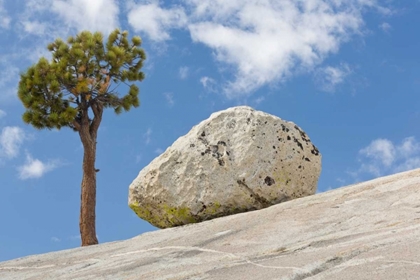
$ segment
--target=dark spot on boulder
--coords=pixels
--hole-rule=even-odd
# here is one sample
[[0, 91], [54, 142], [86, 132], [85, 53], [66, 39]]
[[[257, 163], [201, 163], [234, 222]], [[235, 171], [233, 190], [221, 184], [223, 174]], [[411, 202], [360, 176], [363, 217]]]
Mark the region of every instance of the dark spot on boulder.
[[202, 152], [201, 155], [204, 156], [205, 154], [206, 153]]
[[216, 144], [226, 146], [226, 142], [222, 141], [218, 141], [218, 143]]
[[226, 153], [229, 157], [230, 156], [230, 152], [228, 151], [226, 151]]
[[289, 136], [287, 136], [287, 140], [291, 140], [291, 137]]
[[276, 149], [275, 145], [274, 147], [273, 145], [273, 149]]
[[310, 162], [310, 159], [309, 158], [305, 158], [305, 162], [306, 161]]
[[313, 145], [312, 144], [313, 148], [311, 151], [311, 153], [315, 155], [319, 155], [319, 150]]
[[289, 129], [283, 124], [281, 124], [282, 130], [285, 132], [289, 132]]
[[247, 118], [247, 124], [249, 124], [250, 120], [250, 118]]
[[276, 184], [275, 183], [274, 179], [268, 176], [264, 179], [264, 183], [268, 185], [269, 186], [274, 185], [272, 184]]
[[195, 144], [190, 144], [190, 147], [195, 147]]
[[206, 135], [204, 130], [201, 135], [203, 137], [207, 136]]
[[293, 139], [294, 137], [294, 141], [303, 151], [303, 146], [294, 136]]
[[296, 125], [295, 124], [294, 128], [299, 131], [300, 134], [303, 141], [307, 142], [306, 143], [310, 142], [310, 141], [305, 132], [304, 132]]
[[301, 169], [302, 167], [303, 166], [299, 165], [298, 168]]
[[222, 159], [218, 159], [218, 162], [220, 166], [224, 166], [225, 164], [224, 160]]

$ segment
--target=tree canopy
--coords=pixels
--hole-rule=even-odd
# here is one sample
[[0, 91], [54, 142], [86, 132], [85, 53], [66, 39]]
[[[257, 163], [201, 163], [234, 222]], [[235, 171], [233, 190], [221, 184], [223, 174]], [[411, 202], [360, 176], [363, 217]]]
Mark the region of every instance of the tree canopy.
[[[109, 35], [105, 46], [103, 42], [103, 36], [100, 32], [93, 33], [86, 31], [80, 33], [76, 36], [68, 38], [67, 43], [59, 39], [48, 45], [48, 49], [52, 54], [51, 62], [42, 57], [38, 63], [29, 68], [21, 77], [17, 94], [27, 110], [23, 115], [23, 120], [39, 129], [45, 128], [50, 129], [55, 128], [68, 127], [79, 131], [82, 119], [82, 112], [90, 108], [95, 112], [109, 107], [113, 108], [117, 114], [139, 105], [139, 88], [134, 84], [128, 85], [127, 82], [140, 81], [144, 79], [144, 73], [140, 71], [146, 56], [144, 50], [140, 48], [141, 42], [140, 37], [133, 37], [129, 43], [127, 31], [122, 32], [116, 30]], [[116, 91], [120, 83], [126, 83], [129, 87], [128, 93], [121, 97]]]

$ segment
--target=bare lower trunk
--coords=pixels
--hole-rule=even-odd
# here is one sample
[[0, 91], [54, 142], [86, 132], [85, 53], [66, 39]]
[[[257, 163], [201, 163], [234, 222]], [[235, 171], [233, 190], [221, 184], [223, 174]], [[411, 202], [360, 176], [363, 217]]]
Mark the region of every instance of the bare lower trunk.
[[[96, 170], [95, 166], [96, 154], [96, 146], [97, 132], [102, 119], [103, 106], [97, 101], [88, 102], [82, 94], [82, 108], [79, 119], [76, 119], [75, 123], [75, 127], [79, 133], [80, 138], [84, 148], [83, 165], [83, 175], [81, 187], [81, 204], [79, 225], [81, 237], [81, 246], [86, 246], [98, 244], [96, 233], [96, 215], [95, 211], [96, 205]], [[88, 115], [88, 105], [91, 106], [94, 116], [93, 120], [91, 122]]]
[[81, 187], [81, 203], [80, 218], [79, 222], [82, 246], [87, 246], [91, 245], [98, 244], [98, 240], [97, 240], [95, 223], [96, 217], [95, 209], [96, 207], [96, 173], [95, 169], [96, 147], [96, 141], [93, 139], [89, 139], [88, 143], [83, 143], [84, 148], [83, 167], [83, 177]]

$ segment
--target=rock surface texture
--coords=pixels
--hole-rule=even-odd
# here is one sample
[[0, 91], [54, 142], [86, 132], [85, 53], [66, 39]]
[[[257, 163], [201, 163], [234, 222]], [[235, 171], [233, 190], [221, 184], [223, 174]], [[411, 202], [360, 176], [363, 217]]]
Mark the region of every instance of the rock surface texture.
[[275, 116], [243, 106], [232, 108], [212, 114], [210, 118], [193, 127], [188, 134], [179, 138], [163, 153], [142, 170], [129, 188], [129, 205], [139, 217], [160, 228], [164, 228], [199, 222], [219, 217], [247, 211], [261, 209], [284, 201], [315, 194], [321, 167], [321, 155], [304, 131], [292, 122], [286, 122]]
[[389, 176], [311, 196], [293, 200], [260, 210], [220, 218], [200, 223], [150, 232], [128, 240], [26, 257], [0, 263], [0, 280], [69, 280], [108, 279], [113, 280], [138, 279], [147, 280], [180, 279], [285, 280], [416, 280], [420, 279], [420, 169]]

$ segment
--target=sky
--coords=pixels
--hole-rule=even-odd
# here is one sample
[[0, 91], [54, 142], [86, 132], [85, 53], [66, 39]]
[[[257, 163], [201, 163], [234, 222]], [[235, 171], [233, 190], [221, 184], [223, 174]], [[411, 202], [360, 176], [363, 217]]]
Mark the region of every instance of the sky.
[[24, 108], [17, 97], [18, 76], [43, 56], [51, 58], [45, 46], [59, 37], [64, 39], [83, 30], [100, 31], [106, 36], [116, 28], [129, 31], [130, 36], [139, 35], [148, 58], [143, 68], [146, 78], [139, 83], [141, 106], [118, 116], [106, 110], [98, 135], [97, 166], [101, 171], [97, 173], [97, 234], [100, 243], [126, 239], [157, 229], [136, 216], [128, 206], [128, 187], [142, 169], [176, 140], [214, 112], [235, 106], [246, 105], [295, 123], [305, 131], [322, 154], [322, 170], [318, 184], [319, 193], [379, 177], [420, 167], [420, 32], [420, 1], [366, 0], [214, 0], [134, 1], [98, 0], [0, 0], [0, 164], [0, 261], [80, 246], [79, 227], [80, 191], [83, 149], [77, 134], [70, 129], [52, 130], [37, 130], [23, 123], [21, 118]]

